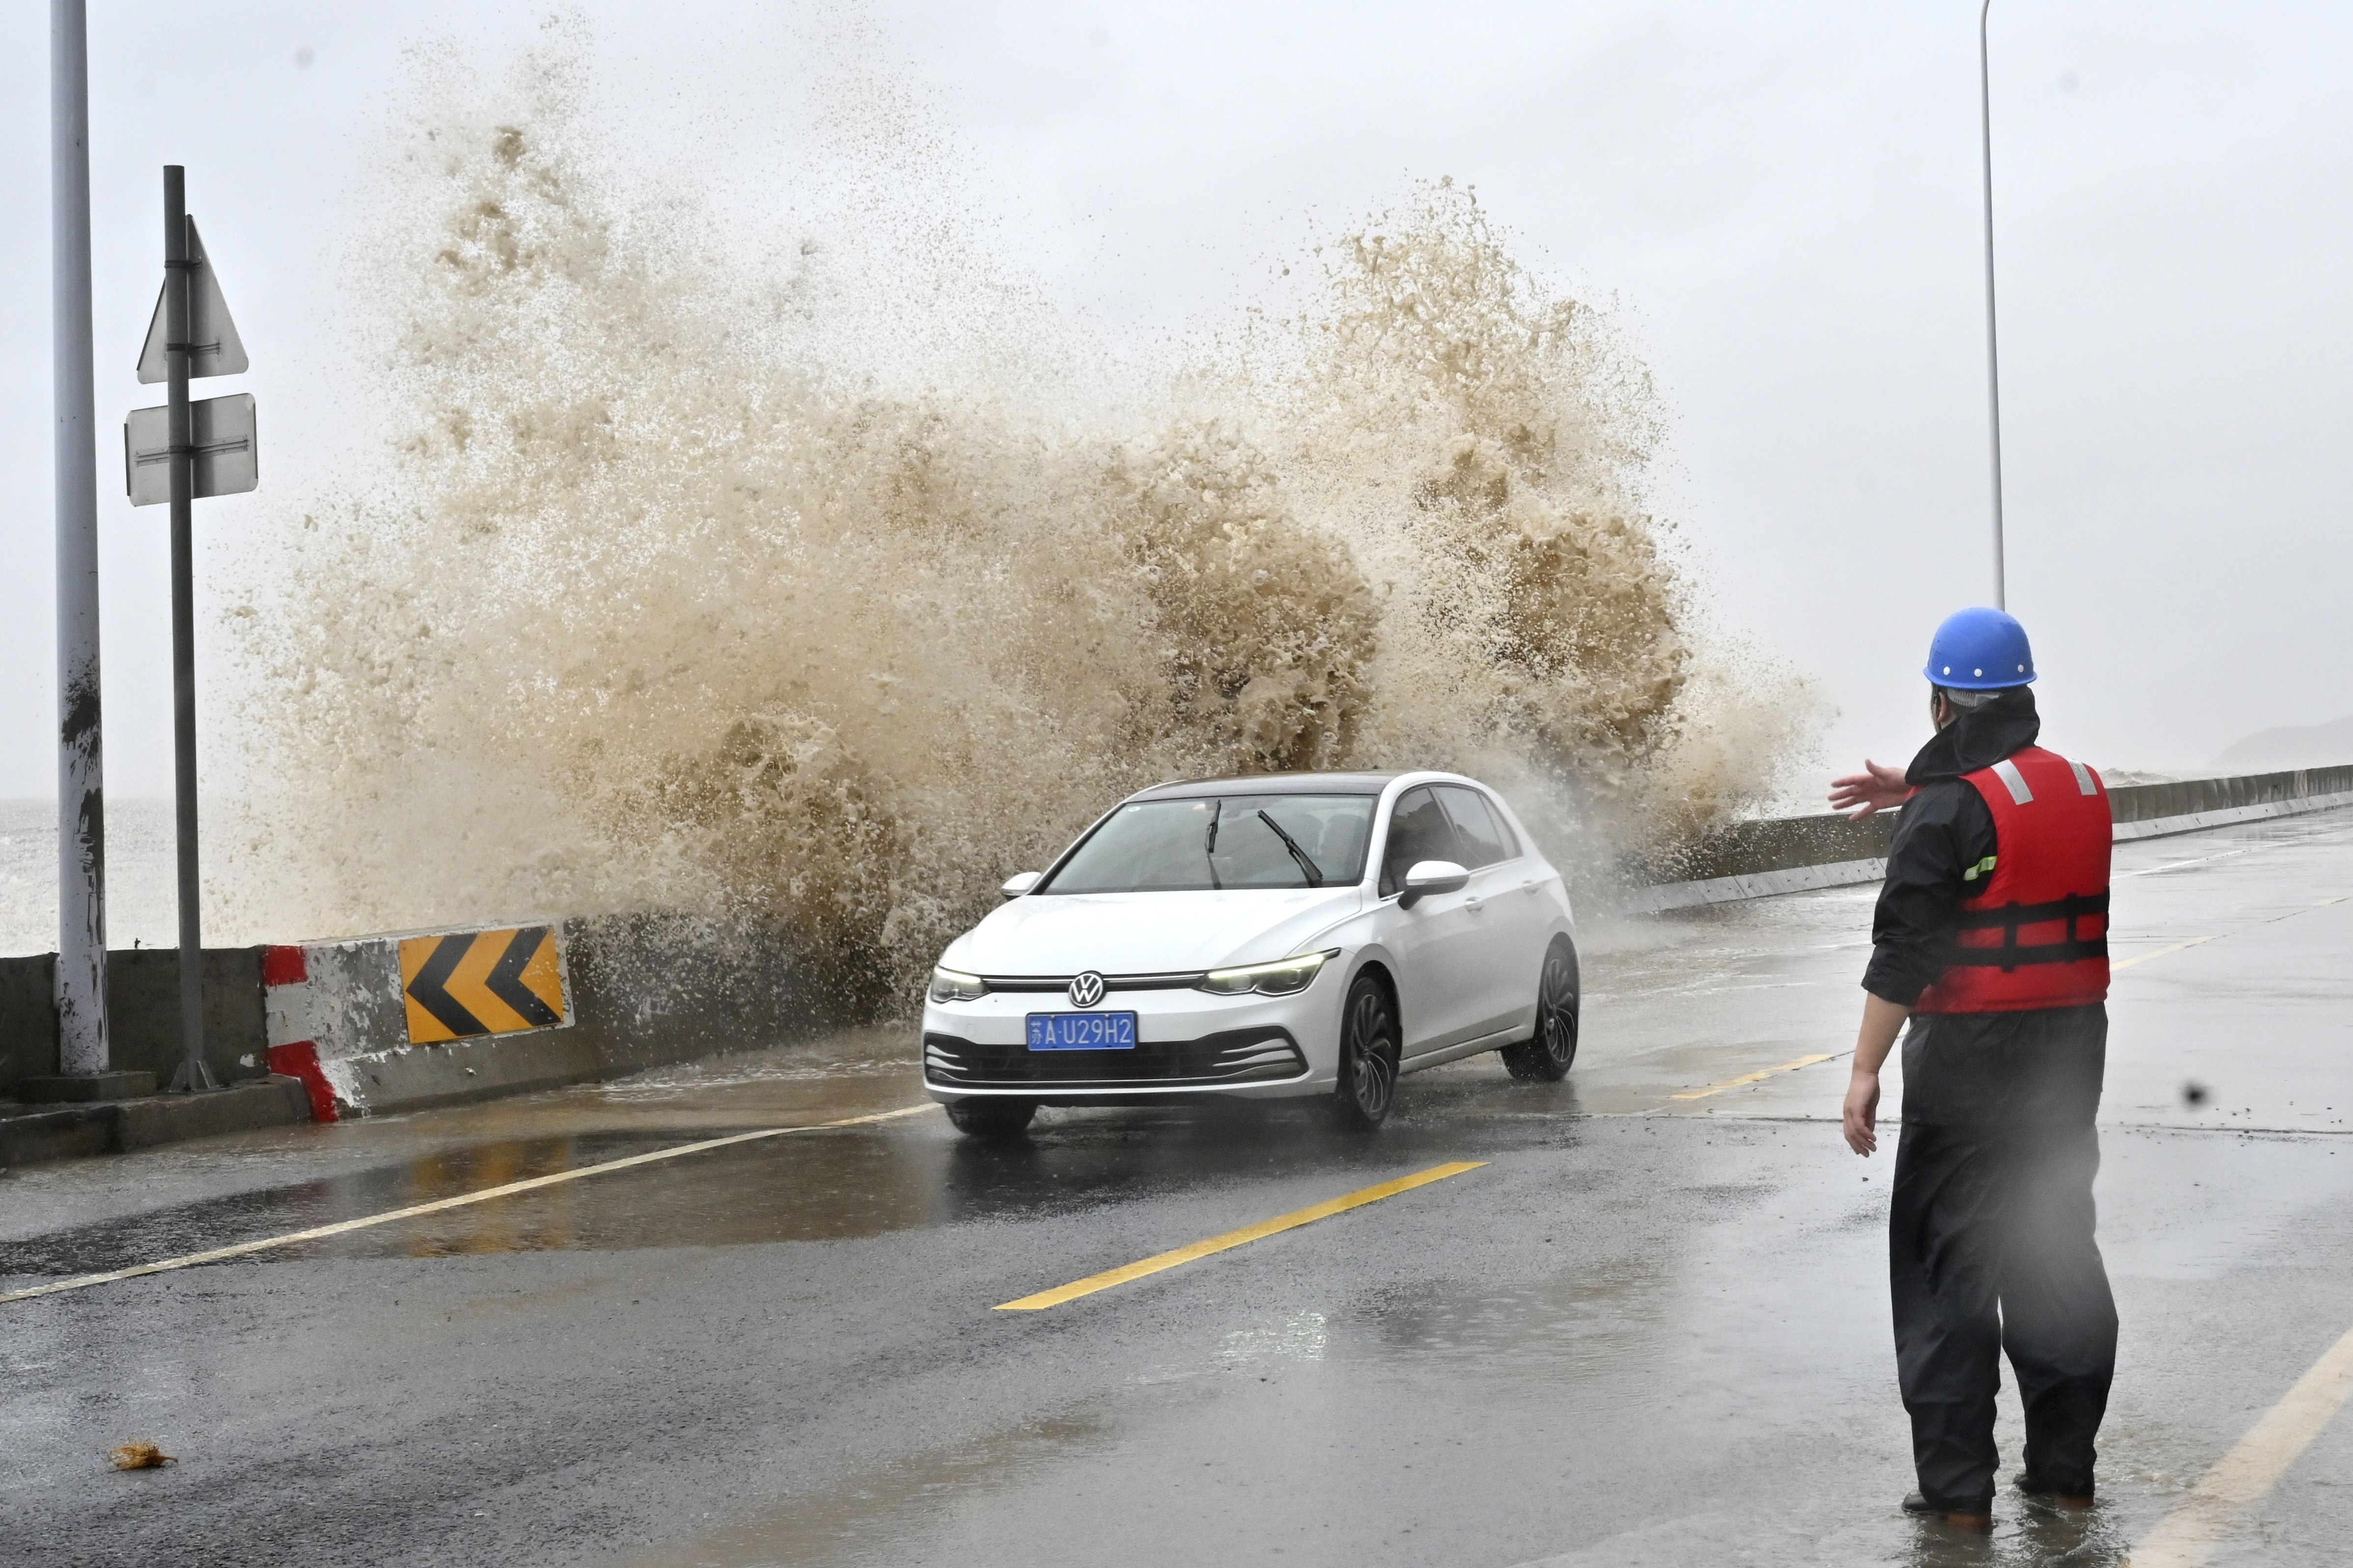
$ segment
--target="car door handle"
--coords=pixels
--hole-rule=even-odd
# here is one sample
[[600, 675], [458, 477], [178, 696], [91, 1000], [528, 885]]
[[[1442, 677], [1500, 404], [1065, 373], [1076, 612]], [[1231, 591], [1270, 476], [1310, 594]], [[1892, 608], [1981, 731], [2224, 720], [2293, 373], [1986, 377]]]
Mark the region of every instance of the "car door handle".
[[1476, 914], [1483, 912], [1483, 907], [1482, 900], [1475, 895], [1465, 899], [1462, 906], [1472, 913]]

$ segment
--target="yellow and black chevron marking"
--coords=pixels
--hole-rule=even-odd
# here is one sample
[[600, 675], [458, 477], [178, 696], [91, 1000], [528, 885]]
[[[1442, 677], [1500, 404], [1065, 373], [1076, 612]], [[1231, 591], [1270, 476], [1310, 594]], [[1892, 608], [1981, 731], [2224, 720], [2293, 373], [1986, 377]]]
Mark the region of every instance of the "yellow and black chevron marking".
[[404, 939], [399, 946], [409, 1041], [418, 1045], [554, 1026], [569, 1021], [557, 942], [549, 927], [538, 926]]

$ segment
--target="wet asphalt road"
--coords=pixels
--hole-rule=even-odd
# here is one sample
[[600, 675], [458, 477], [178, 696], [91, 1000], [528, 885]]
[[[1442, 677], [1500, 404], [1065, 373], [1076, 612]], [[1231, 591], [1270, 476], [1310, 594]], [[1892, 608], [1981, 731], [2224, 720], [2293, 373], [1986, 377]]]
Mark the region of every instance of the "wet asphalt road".
[[[1896, 1515], [1909, 1477], [1884, 1300], [1884, 1158], [1856, 1161], [1835, 1135], [1871, 894], [1841, 890], [1588, 929], [1587, 1045], [1567, 1084], [1513, 1085], [1491, 1058], [1411, 1078], [1382, 1133], [1350, 1140], [1303, 1109], [1045, 1113], [1027, 1144], [968, 1146], [934, 1113], [702, 1152], [210, 1267], [0, 1306], [0, 1562], [14, 1563], [1163, 1564], [2116, 1563], [2353, 1321], [2353, 814], [2124, 847], [2116, 984], [2101, 1229], [2126, 1327], [2096, 1513], [2086, 1522], [2004, 1497], [1992, 1539], [1948, 1539]], [[895, 1109], [919, 1100], [905, 1039], [876, 1031], [632, 1080], [475, 1108], [232, 1139], [0, 1177], [0, 1289], [263, 1237], [723, 1132]], [[2353, 1532], [2353, 1416], [2326, 1427], [2211, 1562], [2341, 1563]], [[1480, 1169], [1038, 1313], [994, 1305], [1442, 1163]], [[180, 1458], [168, 1469], [114, 1473], [103, 1451], [147, 1436]]]

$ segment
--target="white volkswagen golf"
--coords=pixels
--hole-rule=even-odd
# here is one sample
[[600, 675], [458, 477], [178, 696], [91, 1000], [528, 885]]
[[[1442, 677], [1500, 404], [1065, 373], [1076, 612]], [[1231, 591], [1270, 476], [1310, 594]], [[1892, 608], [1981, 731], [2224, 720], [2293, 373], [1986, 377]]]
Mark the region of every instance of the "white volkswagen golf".
[[1497, 794], [1459, 774], [1413, 773], [1284, 774], [1164, 784], [1133, 795], [1100, 819], [1043, 873], [1025, 872], [1004, 884], [1006, 902], [948, 947], [933, 976], [922, 1026], [925, 1084], [963, 1131], [983, 1137], [1018, 1135], [1040, 1106], [1134, 1104], [1202, 1098], [1331, 1096], [1344, 1121], [1370, 1129], [1388, 1115], [1398, 1076], [1475, 1053], [1498, 1049], [1514, 1078], [1560, 1079], [1578, 1044], [1579, 982], [1572, 915], [1562, 880]]

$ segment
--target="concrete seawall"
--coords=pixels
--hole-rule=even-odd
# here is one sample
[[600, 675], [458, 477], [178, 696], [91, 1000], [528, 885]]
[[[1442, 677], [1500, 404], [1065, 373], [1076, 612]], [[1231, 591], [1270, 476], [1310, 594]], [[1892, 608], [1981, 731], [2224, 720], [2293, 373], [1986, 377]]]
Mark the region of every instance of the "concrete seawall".
[[[1834, 814], [1738, 823], [1715, 832], [1679, 854], [1628, 868], [1632, 888], [1619, 904], [1632, 910], [1662, 910], [1819, 888], [1875, 882], [1884, 874], [1885, 858], [1901, 813], [1881, 813], [1857, 822]], [[2353, 765], [2252, 775], [2114, 787], [2109, 793], [2118, 841], [2183, 833], [2237, 823], [2353, 805]]]
[[[181, 1060], [177, 950], [143, 948], [109, 952], [106, 983], [112, 1068], [153, 1075], [167, 1082]], [[206, 1061], [217, 1080], [225, 1084], [269, 1077], [266, 1060], [260, 968], [263, 948], [206, 949], [203, 977]], [[0, 1096], [11, 1095], [19, 1080], [58, 1071], [53, 954], [0, 958]]]
[[[12, 1104], [26, 1081], [58, 1072], [58, 1030], [53, 988], [53, 955], [0, 958], [0, 1166], [94, 1153], [122, 1152], [193, 1138], [301, 1121], [311, 1113], [299, 1084], [272, 1075], [267, 1061], [259, 947], [206, 951], [203, 981], [206, 1063], [225, 1091], [195, 1096], [143, 1093], [136, 1087], [102, 1090], [130, 1096], [65, 1103]], [[181, 1060], [177, 952], [144, 948], [110, 952], [106, 984], [113, 1069], [166, 1083]]]

